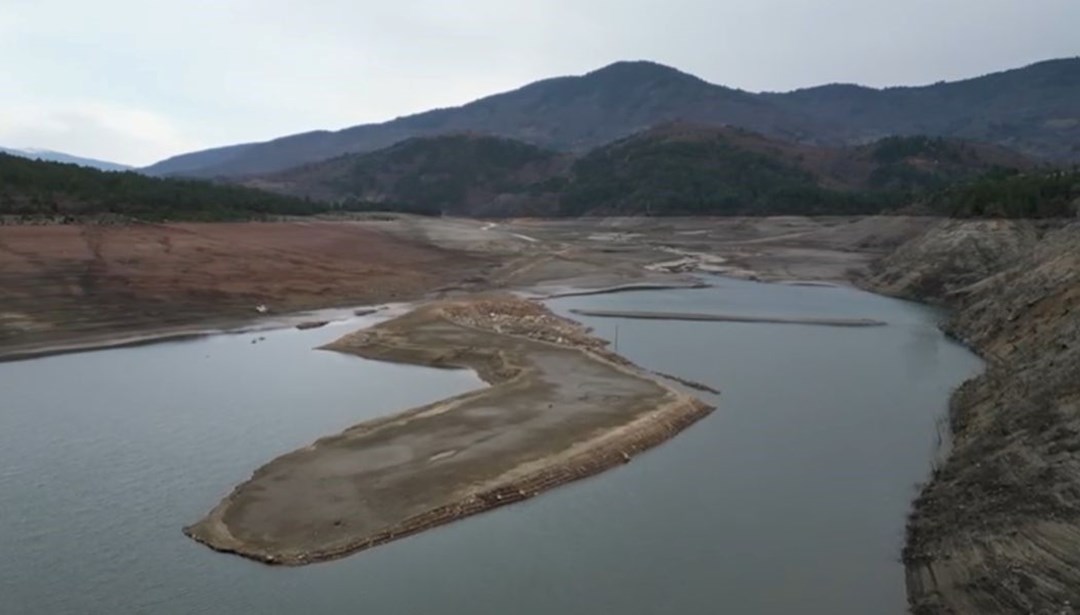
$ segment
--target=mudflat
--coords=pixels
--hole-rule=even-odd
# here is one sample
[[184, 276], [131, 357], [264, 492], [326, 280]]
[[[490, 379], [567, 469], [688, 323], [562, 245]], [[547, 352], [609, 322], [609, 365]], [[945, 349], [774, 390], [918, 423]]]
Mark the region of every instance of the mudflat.
[[256, 307], [265, 304], [273, 315], [313, 309], [416, 299], [442, 285], [476, 273], [491, 263], [486, 254], [443, 248], [401, 233], [392, 235], [376, 222], [307, 220], [278, 222], [94, 225], [0, 226], [0, 356], [46, 347], [106, 345], [116, 338], [158, 335], [243, 324], [259, 316]]
[[185, 529], [185, 534], [213, 548], [273, 564], [299, 565], [338, 557], [483, 511], [534, 496], [543, 491], [631, 460], [636, 453], [657, 445], [708, 414], [713, 409], [697, 399], [669, 387], [609, 351], [574, 322], [558, 318], [536, 303], [506, 296], [436, 302], [331, 344], [327, 349], [382, 360], [441, 367], [474, 369], [491, 387], [359, 425], [269, 462], [231, 493], [203, 519]]
[[405, 301], [495, 290], [524, 290], [539, 296], [694, 285], [695, 270], [763, 280], [847, 280], [930, 223], [924, 219], [900, 217], [864, 218], [615, 218], [560, 220], [508, 220], [499, 222], [375, 214], [318, 219], [311, 218], [251, 223], [0, 225], [0, 359], [12, 359], [247, 326], [263, 316], [257, 306], [267, 306], [271, 319], [301, 311]]

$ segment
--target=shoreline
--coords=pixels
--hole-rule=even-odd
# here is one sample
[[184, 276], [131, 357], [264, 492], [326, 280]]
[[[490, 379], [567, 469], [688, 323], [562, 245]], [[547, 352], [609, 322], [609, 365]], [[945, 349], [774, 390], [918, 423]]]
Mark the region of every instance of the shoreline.
[[[1026, 221], [945, 221], [883, 261], [860, 285], [878, 294], [901, 297], [946, 308], [948, 316], [939, 326], [949, 337], [971, 349], [985, 361], [985, 369], [952, 392], [947, 415], [950, 446], [944, 460], [935, 467], [910, 508], [903, 553], [909, 606], [917, 614], [955, 613], [1072, 612], [1072, 605], [1080, 604], [1080, 490], [1080, 471], [1074, 461], [1078, 445], [1076, 391], [1078, 322], [1072, 309], [1080, 293], [1074, 273], [1080, 258], [1075, 224], [1036, 236]], [[989, 260], [971, 261], [972, 251]]]
[[631, 283], [596, 288], [558, 291], [529, 298], [539, 301], [543, 301], [573, 297], [590, 296], [631, 292], [666, 290], [688, 290], [709, 288], [713, 286], [704, 281], [688, 282], [653, 282]]
[[[527, 499], [554, 488], [629, 462], [634, 456], [666, 441], [713, 411], [712, 407], [669, 386], [606, 349], [604, 342], [588, 336], [580, 325], [561, 319], [526, 299], [477, 298], [424, 305], [400, 317], [347, 336], [325, 348], [374, 359], [438, 367], [464, 367], [475, 370], [490, 387], [360, 424], [269, 462], [233, 490], [205, 518], [183, 529], [185, 534], [208, 547], [269, 564], [301, 565], [338, 558], [475, 514]], [[413, 462], [379, 455], [376, 451], [411, 446]], [[419, 442], [434, 433], [454, 434], [467, 429], [473, 433], [445, 436], [428, 448]], [[293, 502], [299, 490], [306, 501], [281, 508], [280, 502]], [[592, 384], [584, 394], [574, 390], [584, 378]]]
[[[314, 323], [332, 323], [386, 311], [407, 309], [438, 299], [430, 295], [409, 301], [366, 305], [334, 306], [244, 318], [235, 316], [210, 317], [194, 323], [145, 329], [126, 334], [123, 329], [86, 335], [67, 335], [64, 339], [0, 346], [0, 363], [37, 359], [67, 354], [74, 354], [192, 340], [219, 335], [233, 335], [293, 328], [310, 329]], [[709, 288], [708, 282], [666, 282], [629, 283], [543, 294], [543, 285], [508, 290], [531, 301], [541, 302], [560, 298], [653, 290], [690, 289]]]
[[369, 306], [331, 307], [250, 318], [208, 319], [204, 323], [152, 329], [130, 335], [121, 335], [120, 331], [82, 337], [74, 336], [68, 341], [49, 342], [4, 348], [0, 347], [0, 364], [63, 355], [194, 340], [221, 335], [237, 335], [273, 331], [292, 328], [305, 329], [316, 328], [310, 325], [318, 321], [324, 325], [414, 305], [411, 302]]
[[871, 319], [839, 318], [830, 318], [764, 317], [695, 313], [609, 310], [571, 309], [570, 313], [577, 315], [602, 318], [616, 318], [654, 320], [746, 323], [784, 324], [830, 326], [839, 327], [864, 327], [885, 326], [887, 322]]

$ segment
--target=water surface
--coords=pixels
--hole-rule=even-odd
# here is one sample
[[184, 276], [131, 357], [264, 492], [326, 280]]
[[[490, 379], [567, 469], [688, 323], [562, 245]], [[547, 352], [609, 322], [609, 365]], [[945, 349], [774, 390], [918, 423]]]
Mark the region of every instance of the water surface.
[[936, 419], [943, 414], [951, 388], [980, 369], [978, 359], [937, 332], [931, 309], [846, 289], [764, 285], [720, 279], [718, 288], [568, 298], [551, 302], [557, 311], [579, 308], [874, 318], [889, 322], [884, 328], [850, 329], [794, 325], [584, 319], [602, 335], [618, 339], [620, 352], [646, 367], [702, 381], [722, 389], [718, 411], [682, 435], [628, 465], [530, 500], [331, 563], [292, 569], [271, 568], [211, 551], [183, 537], [179, 528], [197, 519], [262, 462], [354, 423], [482, 386], [472, 374], [391, 365], [310, 349], [357, 327], [361, 320], [315, 330], [247, 334], [0, 364], [0, 612], [51, 614], [373, 613], [651, 614], [656, 613], [904, 613], [903, 576], [898, 562], [905, 514], [932, 456]]

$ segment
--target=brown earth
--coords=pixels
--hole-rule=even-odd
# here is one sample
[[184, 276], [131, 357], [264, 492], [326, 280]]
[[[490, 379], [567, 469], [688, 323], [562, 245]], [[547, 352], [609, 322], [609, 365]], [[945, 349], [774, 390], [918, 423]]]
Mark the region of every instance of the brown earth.
[[1008, 221], [942, 222], [883, 260], [866, 284], [877, 291], [948, 305], [953, 309], [945, 330], [977, 349], [988, 362], [984, 374], [964, 384], [952, 398], [949, 419], [954, 438], [951, 453], [919, 495], [909, 522], [904, 559], [908, 573], [908, 592], [913, 611], [919, 614], [1075, 613], [1080, 606], [1080, 223]]
[[381, 230], [377, 222], [308, 221], [275, 223], [172, 224], [0, 226], [0, 355], [60, 343], [91, 342], [117, 336], [183, 330], [188, 327], [245, 322], [259, 315], [255, 307], [265, 305], [270, 313], [414, 299], [449, 282], [479, 273], [494, 262], [486, 254], [452, 249]]
[[364, 305], [494, 289], [529, 290], [539, 295], [640, 284], [664, 286], [694, 284], [692, 272], [706, 270], [736, 276], [775, 280], [845, 280], [930, 224], [922, 218], [600, 218], [569, 220], [524, 220], [495, 223], [449, 218], [422, 218], [400, 215], [371, 215], [352, 218], [265, 223], [0, 226], [0, 358], [13, 358], [50, 350], [93, 347], [127, 339], [193, 334], [204, 330], [243, 325], [261, 316], [255, 308], [264, 304], [272, 315], [319, 308]]
[[665, 386], [604, 349], [604, 343], [588, 336], [580, 326], [556, 317], [536, 303], [508, 297], [430, 303], [408, 314], [341, 339], [327, 348], [375, 359], [433, 366], [474, 369], [492, 387], [365, 423], [269, 462], [222, 501], [208, 516], [184, 531], [212, 548], [275, 564], [298, 565], [339, 557], [499, 506], [523, 500], [551, 488], [630, 461], [634, 455], [667, 439], [712, 411], [706, 404]]
[[[911, 217], [851, 218], [607, 218], [486, 222], [374, 215], [360, 220], [312, 221], [274, 224], [0, 227], [0, 354], [80, 340], [104, 340], [134, 331], [169, 332], [251, 319], [258, 303], [279, 311], [467, 293], [492, 288], [528, 290], [538, 295], [639, 284], [687, 284], [693, 272], [708, 271], [761, 280], [845, 282], [853, 279], [878, 292], [945, 304], [954, 310], [946, 329], [978, 350], [989, 362], [985, 374], [960, 388], [951, 405], [954, 447], [916, 501], [904, 554], [912, 606], [918, 613], [1069, 613], [1080, 601], [1080, 377], [1080, 228], [1076, 224], [991, 221], [947, 222]], [[520, 496], [490, 493], [467, 507], [420, 518], [420, 525], [439, 522]], [[489, 357], [458, 350], [440, 358], [480, 368]], [[439, 324], [447, 346], [461, 324]], [[369, 524], [364, 535], [388, 537]], [[376, 346], [360, 343], [363, 352], [376, 353]], [[433, 361], [419, 352], [410, 361]]]
[[[523, 498], [629, 460], [634, 453], [664, 441], [710, 411], [704, 405], [669, 388], [606, 349], [606, 345], [531, 301], [472, 297], [426, 304], [408, 315], [342, 339], [329, 348], [377, 359], [475, 370], [493, 387], [360, 425], [270, 462], [185, 532], [214, 548], [270, 563], [296, 565], [337, 557]], [[738, 255], [741, 265], [724, 265], [731, 274], [787, 277], [786, 263], [812, 279], [839, 279], [925, 224], [920, 220], [881, 219], [873, 232], [851, 220], [794, 218], [759, 220], [672, 219], [663, 222], [608, 219], [565, 221], [518, 221], [508, 224], [398, 218], [388, 228], [448, 249], [485, 249], [502, 263], [470, 281], [470, 288], [519, 288], [542, 295], [565, 288], [613, 290], [651, 284], [686, 284], [686, 277], [670, 271], [714, 266]], [[771, 270], [756, 272], [746, 269], [755, 255], [770, 254]], [[811, 271], [803, 250], [834, 255]], [[678, 267], [654, 266], [689, 252], [696, 256]], [[783, 245], [795, 252], [781, 255]]]

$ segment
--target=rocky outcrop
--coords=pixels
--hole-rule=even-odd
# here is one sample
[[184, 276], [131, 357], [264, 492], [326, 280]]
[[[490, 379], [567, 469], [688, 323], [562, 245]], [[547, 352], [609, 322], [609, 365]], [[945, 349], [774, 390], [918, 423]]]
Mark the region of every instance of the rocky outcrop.
[[922, 234], [902, 244], [892, 254], [876, 264], [873, 288], [882, 293], [938, 303], [952, 303], [972, 285], [985, 280], [1014, 264], [1038, 242], [1039, 233], [1034, 225], [1026, 221], [997, 220], [979, 221], [950, 221], [935, 225]]
[[945, 329], [980, 352], [987, 361], [986, 373], [962, 385], [952, 399], [949, 420], [954, 435], [951, 453], [924, 488], [912, 510], [904, 553], [910, 602], [914, 613], [1074, 613], [1080, 605], [1080, 223], [1035, 224], [1021, 221], [945, 221], [902, 247], [880, 263], [867, 285], [880, 292], [944, 304], [953, 309]]

